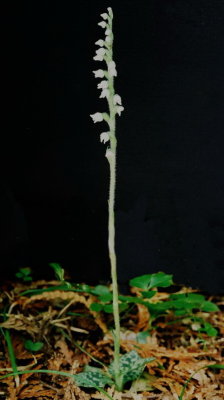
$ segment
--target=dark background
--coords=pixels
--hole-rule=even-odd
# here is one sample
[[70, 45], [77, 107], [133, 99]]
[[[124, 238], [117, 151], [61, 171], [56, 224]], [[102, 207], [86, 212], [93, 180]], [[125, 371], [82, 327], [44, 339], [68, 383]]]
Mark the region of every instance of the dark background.
[[116, 90], [121, 95], [125, 109], [117, 124], [118, 152], [116, 201], [116, 241], [120, 283], [125, 282], [131, 277], [160, 270], [173, 274], [176, 282], [198, 287], [211, 293], [223, 293], [224, 273], [224, 159], [223, 155], [224, 145], [224, 2], [216, 0], [144, 0], [114, 2], [77, 0], [64, 2], [34, 1], [8, 2], [1, 11], [1, 24], [3, 28], [2, 71], [2, 111], [0, 203], [1, 230], [0, 235], [0, 264], [3, 278], [13, 277], [19, 267], [29, 266], [35, 269], [37, 277], [53, 276], [47, 263], [56, 261], [69, 271], [74, 281], [96, 282], [109, 279], [109, 261], [107, 253], [107, 203], [109, 179], [108, 163], [104, 155], [106, 146], [99, 142], [99, 135], [105, 128], [103, 123], [94, 125], [88, 115], [98, 111], [106, 111], [106, 102], [100, 98], [92, 71], [102, 67], [102, 63], [93, 61], [96, 40], [103, 37], [103, 29], [96, 25], [100, 20], [99, 16], [110, 5], [114, 12], [114, 56], [118, 71]]

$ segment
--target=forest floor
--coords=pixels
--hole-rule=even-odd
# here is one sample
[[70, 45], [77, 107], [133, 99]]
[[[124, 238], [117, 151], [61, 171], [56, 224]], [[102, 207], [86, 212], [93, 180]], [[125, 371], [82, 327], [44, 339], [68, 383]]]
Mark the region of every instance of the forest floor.
[[[72, 400], [107, 399], [106, 395], [95, 390], [76, 386], [73, 379], [63, 376], [44, 373], [35, 373], [35, 370], [43, 369], [69, 372], [75, 374], [82, 372], [85, 365], [97, 366], [93, 358], [108, 365], [113, 355], [113, 340], [110, 328], [114, 322], [112, 314], [93, 311], [90, 307], [96, 299], [92, 294], [81, 292], [77, 293], [70, 291], [56, 290], [29, 295], [20, 295], [26, 289], [37, 289], [58, 286], [58, 281], [41, 281], [28, 283], [10, 282], [1, 287], [0, 298], [0, 377], [17, 369], [17, 371], [33, 370], [32, 372], [0, 379], [0, 400]], [[156, 328], [150, 329], [150, 334], [140, 340], [139, 332], [147, 332], [150, 317], [148, 309], [143, 304], [136, 304], [121, 316], [121, 351], [124, 353], [134, 349], [143, 357], [155, 357], [155, 360], [147, 364], [143, 378], [128, 386], [123, 393], [116, 392], [114, 388], [104, 388], [114, 400], [139, 400], [143, 399], [160, 400], [178, 400], [183, 386], [192, 374], [197, 371], [187, 385], [183, 400], [224, 400], [224, 369], [215, 370], [203, 368], [209, 364], [224, 364], [224, 297], [210, 296], [209, 300], [217, 304], [220, 311], [209, 313], [208, 321], [219, 333], [215, 336], [210, 336], [206, 333], [198, 333], [196, 322], [191, 324], [185, 319], [175, 319], [169, 313], [160, 317], [156, 323]], [[165, 299], [169, 295], [164, 290], [156, 294], [154, 301]], [[14, 351], [16, 366], [12, 366], [10, 354], [10, 342]], [[193, 292], [191, 288], [181, 288], [181, 293]]]

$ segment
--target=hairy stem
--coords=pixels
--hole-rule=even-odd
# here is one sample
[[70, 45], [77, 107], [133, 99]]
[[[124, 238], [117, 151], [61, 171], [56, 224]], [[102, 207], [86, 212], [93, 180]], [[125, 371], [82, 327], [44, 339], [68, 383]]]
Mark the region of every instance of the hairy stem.
[[112, 287], [113, 293], [113, 311], [115, 327], [114, 336], [114, 359], [115, 381], [116, 387], [118, 390], [122, 390], [122, 385], [120, 373], [120, 317], [119, 313], [118, 290], [117, 271], [117, 267], [115, 245], [115, 215], [114, 211], [115, 203], [116, 175], [116, 152], [117, 142], [115, 134], [115, 116], [116, 114], [113, 102], [114, 91], [113, 78], [112, 76], [109, 80], [109, 84], [111, 95], [108, 101], [110, 113], [110, 119], [109, 123], [110, 129], [110, 149], [112, 153], [108, 159], [110, 167], [110, 181], [109, 190], [108, 209], [109, 213], [108, 218], [108, 241], [109, 253], [111, 268]]

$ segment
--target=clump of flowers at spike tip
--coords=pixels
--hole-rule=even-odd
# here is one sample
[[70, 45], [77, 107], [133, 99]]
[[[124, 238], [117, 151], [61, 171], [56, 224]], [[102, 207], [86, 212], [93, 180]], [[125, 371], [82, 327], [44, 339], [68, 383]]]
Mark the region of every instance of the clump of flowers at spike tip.
[[106, 121], [109, 126], [109, 131], [100, 133], [100, 141], [105, 143], [110, 141], [111, 147], [107, 148], [106, 155], [109, 161], [113, 155], [115, 156], [112, 144], [115, 139], [115, 120], [116, 114], [121, 115], [121, 113], [124, 109], [121, 98], [118, 94], [115, 93], [114, 86], [114, 79], [117, 75], [116, 65], [113, 59], [113, 32], [112, 28], [113, 14], [111, 7], [107, 7], [107, 13], [101, 14], [102, 20], [97, 24], [103, 29], [105, 29], [105, 39], [99, 39], [95, 44], [100, 47], [96, 50], [96, 54], [93, 58], [95, 61], [106, 62], [106, 69], [100, 69], [93, 71], [95, 78], [101, 78], [102, 80], [98, 83], [97, 88], [101, 90], [99, 98], [107, 98], [109, 109], [109, 114], [97, 112], [94, 114], [90, 115], [94, 123], [99, 122]]

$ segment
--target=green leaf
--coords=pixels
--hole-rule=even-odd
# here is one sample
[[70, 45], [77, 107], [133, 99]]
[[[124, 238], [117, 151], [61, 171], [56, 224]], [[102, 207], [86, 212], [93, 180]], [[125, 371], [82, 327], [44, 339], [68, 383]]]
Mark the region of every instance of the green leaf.
[[111, 295], [111, 293], [108, 287], [104, 285], [97, 285], [93, 290], [92, 288], [91, 293], [95, 295], [101, 296], [106, 295]]
[[110, 301], [114, 298], [113, 297], [112, 293], [106, 293], [108, 294], [104, 294], [99, 297], [99, 301], [105, 303]]
[[32, 277], [30, 276], [26, 276], [22, 279], [25, 281], [32, 281]]
[[[120, 358], [120, 372], [119, 370], [122, 380], [122, 387], [127, 381], [132, 381], [138, 378], [142, 373], [145, 367], [145, 365], [155, 359], [156, 358], [149, 357], [151, 358], [143, 358], [139, 356], [137, 352], [133, 350], [128, 353], [127, 353]], [[114, 360], [110, 365], [108, 370], [112, 377], [115, 377]]]
[[211, 325], [210, 323], [206, 322], [204, 322], [204, 327], [199, 330], [199, 332], [204, 332], [209, 336], [214, 337], [218, 335], [218, 330]]
[[101, 388], [104, 388], [107, 384], [112, 386], [113, 382], [108, 375], [107, 376], [104, 372], [99, 369], [99, 371], [94, 370], [90, 369], [92, 370], [87, 371], [74, 375], [74, 379], [77, 386], [85, 387], [90, 388], [94, 388], [97, 386]]
[[210, 301], [205, 301], [202, 306], [201, 310], [207, 312], [216, 312], [220, 310], [218, 306], [214, 303]]
[[149, 331], [142, 331], [144, 332], [139, 332], [136, 336], [137, 342], [140, 343], [147, 343], [147, 339], [150, 335]]
[[27, 267], [23, 268], [20, 268], [20, 272], [25, 276], [26, 276], [30, 275], [31, 271], [31, 268]]
[[113, 305], [111, 304], [106, 304], [104, 305], [103, 306], [103, 311], [107, 313], [113, 313]]
[[94, 311], [98, 312], [102, 311], [103, 307], [103, 305], [99, 303], [95, 303], [97, 302], [93, 303], [92, 303], [90, 307], [91, 310]]
[[173, 276], [162, 272], [152, 274], [148, 274], [137, 277], [130, 280], [130, 286], [137, 287], [138, 287], [144, 290], [144, 291], [149, 290], [155, 287], [168, 287], [172, 285], [173, 284], [172, 277]]
[[140, 293], [142, 294], [141, 295], [144, 297], [149, 299], [150, 298], [154, 297], [157, 292], [158, 291], [144, 291]]
[[34, 352], [38, 351], [43, 347], [44, 343], [42, 342], [34, 342], [31, 340], [26, 340], [24, 343], [24, 347], [29, 351], [33, 352], [34, 350]]
[[209, 368], [220, 369], [224, 369], [224, 364], [214, 364], [206, 366]]
[[23, 279], [23, 281], [32, 281], [32, 277], [30, 276], [31, 272], [31, 268], [27, 267], [24, 268], [20, 268], [19, 270], [20, 271], [15, 274], [15, 275], [18, 279], [19, 278]]
[[172, 285], [173, 284], [173, 280], [172, 279], [173, 275], [171, 275], [161, 272], [159, 272], [155, 274], [152, 274], [152, 277], [150, 282], [149, 289], [156, 287], [168, 287]]
[[59, 265], [61, 264], [55, 263], [49, 263], [49, 264], [54, 270], [56, 278], [57, 279], [60, 281], [64, 281], [64, 269]]
[[134, 278], [130, 280], [129, 284], [133, 287], [137, 287], [142, 289], [147, 290], [152, 276], [152, 274], [146, 274]]

